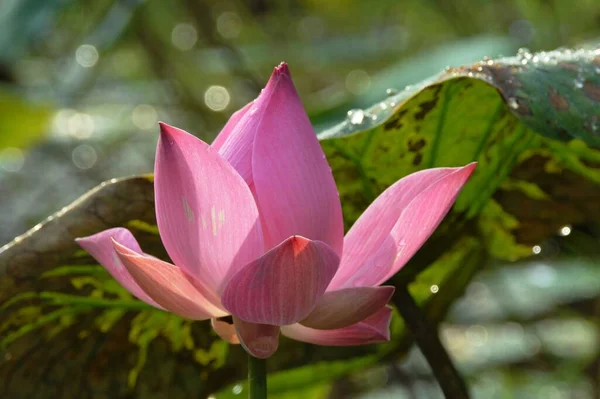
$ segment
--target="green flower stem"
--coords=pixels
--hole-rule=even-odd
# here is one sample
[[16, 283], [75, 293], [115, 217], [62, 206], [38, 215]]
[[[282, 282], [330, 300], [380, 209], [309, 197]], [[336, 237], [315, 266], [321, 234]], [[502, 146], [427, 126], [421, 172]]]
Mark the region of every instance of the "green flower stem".
[[432, 369], [434, 375], [447, 399], [470, 399], [469, 391], [465, 382], [455, 367], [439, 338], [436, 326], [431, 324], [425, 317], [417, 304], [405, 286], [397, 286], [394, 296], [392, 300], [398, 309], [421, 351]]
[[249, 399], [267, 399], [267, 384], [266, 361], [265, 359], [256, 358], [248, 354], [248, 375]]

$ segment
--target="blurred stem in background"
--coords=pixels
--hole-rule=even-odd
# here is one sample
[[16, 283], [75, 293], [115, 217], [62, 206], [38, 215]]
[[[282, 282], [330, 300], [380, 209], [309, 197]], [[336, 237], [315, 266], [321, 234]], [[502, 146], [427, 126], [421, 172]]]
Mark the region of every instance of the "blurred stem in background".
[[455, 367], [439, 338], [437, 328], [427, 321], [425, 317], [412, 297], [405, 286], [397, 286], [393, 299], [393, 301], [411, 332], [419, 348], [425, 357], [431, 368], [434, 375], [447, 399], [469, 399], [469, 393], [465, 383]]

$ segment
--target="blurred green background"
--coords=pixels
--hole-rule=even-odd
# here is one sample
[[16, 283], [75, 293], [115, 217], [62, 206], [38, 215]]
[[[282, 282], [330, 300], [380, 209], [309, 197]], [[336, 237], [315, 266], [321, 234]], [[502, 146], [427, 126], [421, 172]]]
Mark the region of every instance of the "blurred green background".
[[[106, 179], [152, 171], [159, 119], [185, 129], [210, 142], [231, 114], [255, 97], [277, 63], [288, 61], [300, 95], [318, 132], [344, 119], [349, 109], [365, 107], [386, 97], [386, 89], [402, 89], [450, 66], [466, 65], [483, 57], [514, 54], [521, 46], [535, 51], [594, 42], [600, 37], [600, 3], [596, 0], [369, 0], [239, 0], [147, 0], [2, 0], [0, 8], [0, 244], [4, 244]], [[441, 336], [479, 398], [600, 398], [600, 269], [596, 263], [599, 232], [590, 226], [563, 226], [554, 237], [534, 248], [535, 260], [526, 263], [485, 265], [441, 326]], [[388, 364], [347, 377], [327, 387], [329, 397], [403, 398], [438, 398], [441, 394], [419, 352], [414, 348], [403, 363]]]

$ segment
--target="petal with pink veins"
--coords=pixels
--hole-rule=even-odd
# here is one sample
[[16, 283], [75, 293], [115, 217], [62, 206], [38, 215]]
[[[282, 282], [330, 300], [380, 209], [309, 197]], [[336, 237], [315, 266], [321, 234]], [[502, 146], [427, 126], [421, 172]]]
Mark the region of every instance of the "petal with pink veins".
[[339, 259], [336, 253], [324, 243], [307, 239], [299, 236], [293, 236], [246, 266], [233, 276], [224, 289], [222, 297], [222, 305], [231, 313], [246, 322], [275, 325], [293, 324], [307, 317], [313, 309], [337, 270]]
[[343, 243], [343, 223], [340, 201], [333, 176], [322, 149], [296, 91], [286, 64], [281, 64], [274, 71], [260, 99], [259, 108], [254, 116], [260, 121], [254, 141], [252, 160], [252, 169], [255, 195], [260, 212], [266, 249], [270, 249], [292, 235], [300, 235], [311, 239], [325, 242], [341, 256]]
[[[393, 266], [397, 256], [401, 248], [389, 233], [378, 249], [362, 263], [362, 267], [354, 272], [354, 274], [345, 279], [343, 286], [345, 288], [352, 287], [371, 286], [371, 284], [365, 284], [371, 281], [373, 276], [377, 276], [386, 275]], [[335, 288], [333, 281], [328, 288], [327, 292], [336, 290], [341, 288]], [[338, 279], [337, 283], [341, 282]]]
[[300, 322], [303, 326], [321, 330], [329, 330], [343, 328], [357, 323], [376, 313], [387, 305], [393, 294], [395, 288], [391, 286], [385, 286], [381, 287], [356, 287], [326, 292], [318, 302], [314, 310], [310, 313], [308, 317]]
[[384, 267], [375, 263], [365, 263], [362, 268], [355, 271], [355, 275], [348, 280], [345, 286], [377, 286], [390, 278], [410, 260], [437, 228], [451, 208], [462, 188], [475, 168], [476, 164], [472, 163], [441, 178], [420, 193], [405, 208], [389, 234], [380, 250], [382, 258], [389, 259], [393, 255], [395, 260]]
[[220, 319], [212, 318], [211, 321], [211, 325], [213, 329], [217, 334], [220, 338], [232, 344], [241, 344], [239, 339], [234, 325]]
[[389, 341], [390, 337], [389, 327], [391, 319], [392, 312], [390, 307], [386, 306], [375, 314], [360, 322], [350, 326], [338, 329], [330, 330], [320, 330], [314, 329], [297, 324], [281, 327], [282, 334], [292, 339], [317, 345], [334, 346], [351, 346], [384, 342]]
[[163, 243], [173, 262], [196, 279], [206, 290], [216, 293], [220, 291], [223, 281], [249, 262], [263, 254], [264, 248], [258, 212], [252, 193], [244, 181], [228, 162], [206, 143], [183, 131], [161, 123], [161, 137], [158, 144], [155, 168], [155, 197], [157, 221]]
[[122, 263], [115, 250], [112, 243], [111, 238], [113, 238], [132, 251], [140, 255], [144, 255], [137, 241], [129, 230], [122, 228], [112, 228], [87, 237], [78, 238], [74, 240], [108, 271], [111, 275], [116, 280], [133, 295], [139, 299], [157, 308], [162, 309], [162, 307], [149, 297], [135, 281]]
[[127, 248], [113, 239], [113, 244], [117, 254], [123, 264], [137, 283], [152, 299], [166, 310], [182, 317], [193, 320], [200, 320], [224, 316], [228, 314], [215, 306], [199, 291], [195, 287], [180, 268], [156, 258], [141, 255]]
[[230, 163], [233, 167], [247, 183], [248, 185], [252, 185], [252, 152], [254, 140], [259, 121], [255, 115], [259, 103], [260, 95], [258, 99], [248, 104], [243, 108], [232, 115], [230, 119], [211, 146], [218, 151], [221, 156]]
[[[373, 256], [381, 247], [404, 210], [413, 199], [423, 191], [440, 179], [459, 170], [459, 168], [434, 168], [416, 172], [401, 179], [385, 190], [367, 209], [354, 224], [346, 235], [344, 241], [344, 252], [340, 264], [339, 270], [328, 289], [332, 290], [347, 286], [347, 281], [356, 276], [357, 271], [365, 267], [365, 263], [374, 262]], [[377, 260], [375, 267], [388, 268], [394, 260], [395, 252], [391, 257], [388, 264], [381, 259]], [[386, 254], [380, 254], [380, 258]]]
[[250, 102], [244, 106], [244, 107], [233, 113], [221, 131], [214, 140], [211, 145], [215, 150], [219, 151], [226, 160], [228, 158], [221, 153], [221, 151], [225, 143], [235, 138], [236, 134], [232, 135], [233, 132], [238, 133], [236, 128], [241, 120], [245, 115], [251, 108], [254, 102]]
[[234, 323], [240, 343], [249, 354], [257, 358], [263, 359], [269, 357], [278, 349], [280, 326], [260, 324], [248, 323], [234, 316], [233, 319]]

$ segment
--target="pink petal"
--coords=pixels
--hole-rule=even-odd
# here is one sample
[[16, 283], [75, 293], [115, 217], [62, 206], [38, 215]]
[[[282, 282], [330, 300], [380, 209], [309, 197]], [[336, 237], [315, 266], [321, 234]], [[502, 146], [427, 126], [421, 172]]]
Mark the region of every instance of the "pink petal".
[[476, 164], [472, 163], [440, 178], [414, 198], [403, 211], [389, 234], [376, 254], [376, 259], [385, 260], [381, 263], [373, 262], [371, 258], [355, 271], [353, 275], [345, 282], [344, 286], [376, 286], [391, 278], [399, 269], [405, 265], [433, 233], [451, 208], [457, 196], [475, 168]]
[[[352, 287], [373, 286], [377, 285], [369, 283], [380, 276], [386, 274], [392, 268], [397, 257], [402, 249], [389, 233], [383, 241], [380, 247], [363, 262], [362, 267], [355, 271], [353, 275], [349, 276], [345, 281], [342, 288]], [[334, 290], [340, 289], [341, 287], [333, 288], [331, 283], [328, 288], [328, 292]]]
[[392, 264], [395, 253], [390, 256], [388, 251], [379, 254], [377, 259], [372, 259], [374, 255], [381, 247], [399, 218], [402, 212], [414, 198], [438, 180], [459, 170], [461, 168], [435, 168], [416, 172], [401, 179], [385, 190], [367, 209], [354, 224], [347, 234], [344, 240], [344, 250], [339, 269], [328, 290], [342, 288], [366, 263], [374, 262], [381, 267], [387, 267]]
[[282, 64], [276, 68], [261, 97], [256, 116], [261, 121], [254, 140], [252, 159], [252, 169], [255, 193], [261, 217], [266, 248], [271, 248], [292, 235], [300, 235], [313, 240], [323, 241], [341, 255], [343, 243], [343, 223], [340, 203], [336, 186], [329, 166], [306, 113], [295, 90], [287, 65]]
[[116, 280], [133, 295], [139, 299], [157, 308], [162, 309], [155, 301], [150, 298], [134, 280], [122, 263], [115, 250], [112, 243], [111, 238], [113, 238], [135, 253], [142, 255], [143, 253], [137, 241], [129, 230], [122, 228], [112, 228], [88, 237], [78, 238], [75, 241], [104, 267], [111, 275]]
[[166, 310], [182, 317], [194, 320], [200, 320], [224, 316], [228, 314], [214, 305], [201, 293], [197, 290], [180, 268], [156, 258], [140, 255], [113, 240], [114, 247], [123, 264], [137, 283], [149, 296]]
[[[221, 131], [214, 140], [211, 145], [215, 150], [220, 151], [226, 142], [230, 140], [232, 132], [236, 131], [236, 127], [245, 114], [249, 111], [253, 104], [253, 102], [250, 102], [244, 106], [244, 107], [233, 113]], [[222, 153], [220, 154], [227, 159]]]
[[262, 254], [264, 249], [258, 211], [251, 192], [247, 185], [237, 172], [214, 149], [195, 137], [179, 129], [161, 123], [161, 137], [158, 144], [155, 168], [155, 196], [157, 220], [162, 240], [171, 258], [180, 267], [192, 276], [210, 292], [218, 292], [228, 273], [232, 274], [242, 267]]
[[377, 343], [389, 341], [390, 337], [389, 327], [392, 313], [390, 307], [385, 307], [373, 315], [360, 322], [350, 326], [338, 329], [330, 330], [317, 330], [297, 324], [281, 327], [282, 334], [293, 339], [318, 345], [333, 346], [350, 346]]
[[307, 317], [313, 309], [337, 270], [339, 259], [335, 252], [324, 243], [310, 240], [299, 236], [293, 236], [246, 266], [233, 276], [223, 291], [222, 300], [223, 306], [234, 315], [247, 322], [274, 325], [293, 324]]
[[[390, 235], [400, 248], [392, 268], [383, 276], [372, 284], [379, 285], [390, 278], [411, 259], [438, 227], [453, 205], [458, 195], [476, 167], [476, 163], [472, 163], [439, 180], [413, 200], [407, 207], [392, 230]], [[373, 281], [375, 275], [369, 277], [368, 282]]]
[[238, 337], [241, 344], [248, 353], [255, 357], [264, 359], [269, 357], [278, 349], [280, 327], [271, 325], [248, 323], [234, 316], [233, 318]]
[[314, 309], [307, 318], [300, 322], [303, 326], [321, 330], [326, 330], [337, 329], [353, 325], [376, 313], [387, 305], [393, 294], [395, 288], [391, 286], [385, 286], [383, 287], [358, 287], [326, 292], [321, 298]]
[[232, 344], [241, 344], [239, 339], [234, 325], [218, 319], [214, 318], [211, 321], [211, 325], [213, 329], [217, 334], [220, 338]]
[[253, 144], [259, 121], [249, 111], [254, 107], [256, 107], [259, 100], [257, 99], [233, 114], [228, 122], [212, 144], [213, 148], [218, 151], [221, 156], [230, 163], [233, 167], [242, 177], [246, 181], [248, 185], [252, 184], [252, 164], [251, 160]]

